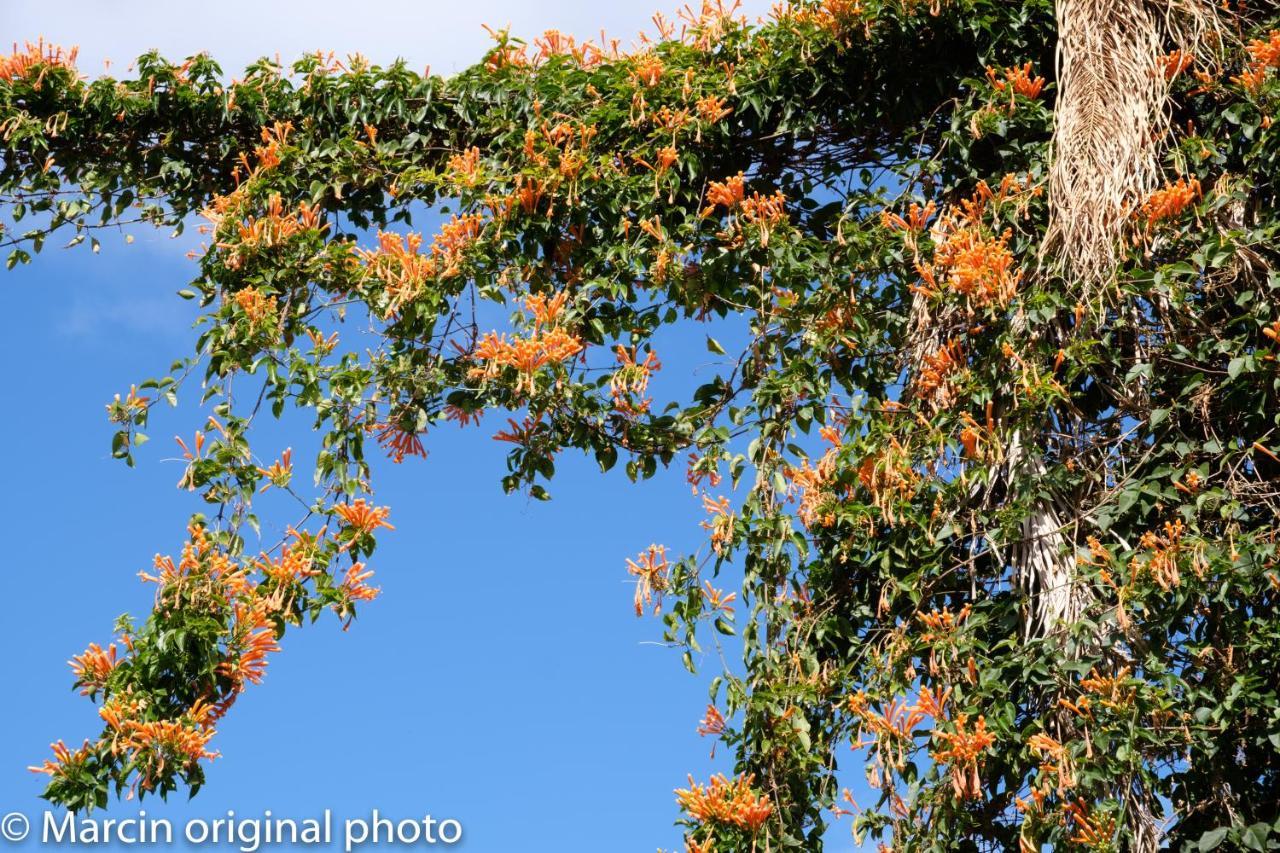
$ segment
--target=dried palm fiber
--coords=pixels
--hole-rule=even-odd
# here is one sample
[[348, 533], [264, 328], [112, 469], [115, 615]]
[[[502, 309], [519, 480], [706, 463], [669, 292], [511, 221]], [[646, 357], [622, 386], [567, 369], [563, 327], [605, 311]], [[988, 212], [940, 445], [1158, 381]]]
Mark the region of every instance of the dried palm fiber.
[[[1077, 576], [1075, 551], [1066, 532], [1068, 512], [1055, 497], [1041, 495], [1035, 500], [1021, 524], [1021, 538], [1012, 546], [1009, 556], [1015, 584], [1026, 594], [1027, 608], [1024, 617], [1024, 629], [1027, 639], [1054, 636], [1062, 628], [1078, 620], [1092, 601], [1090, 590]], [[1020, 430], [1015, 430], [1008, 443], [1004, 468], [1001, 473], [1009, 490], [1031, 483], [1043, 481], [1046, 470], [1039, 448], [1028, 445]]]
[[1057, 91], [1049, 182], [1049, 222], [1042, 254], [1088, 295], [1108, 283], [1117, 265], [1127, 222], [1133, 212], [1161, 182], [1160, 160], [1167, 138], [1169, 81], [1165, 73], [1166, 48], [1174, 47], [1193, 57], [1206, 58], [1221, 40], [1220, 10], [1209, 0], [1058, 0]]

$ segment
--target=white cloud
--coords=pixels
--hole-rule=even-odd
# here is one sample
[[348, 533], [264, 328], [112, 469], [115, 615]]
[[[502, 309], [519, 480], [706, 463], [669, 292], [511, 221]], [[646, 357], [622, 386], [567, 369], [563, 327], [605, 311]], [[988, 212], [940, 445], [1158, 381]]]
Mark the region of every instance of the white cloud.
[[[381, 64], [402, 56], [417, 70], [429, 65], [434, 72], [450, 74], [475, 62], [491, 44], [481, 25], [511, 26], [513, 34], [529, 39], [552, 27], [581, 38], [597, 36], [602, 28], [628, 46], [642, 29], [652, 32], [650, 17], [655, 10], [674, 18], [676, 0], [548, 0], [539, 3], [526, 0], [360, 0], [227, 0], [205, 4], [175, 4], [170, 0], [64, 0], [51, 6], [46, 0], [4, 0], [0, 15], [0, 31], [19, 41], [40, 36], [59, 44], [80, 46], [81, 69], [92, 75], [102, 70], [104, 58], [112, 60], [112, 74], [119, 74], [138, 55], [154, 47], [170, 58], [181, 58], [207, 49], [232, 77], [256, 57], [278, 55], [287, 63], [305, 53], [320, 49], [344, 56], [357, 51]], [[773, 0], [748, 0], [742, 10], [752, 16], [766, 13]]]

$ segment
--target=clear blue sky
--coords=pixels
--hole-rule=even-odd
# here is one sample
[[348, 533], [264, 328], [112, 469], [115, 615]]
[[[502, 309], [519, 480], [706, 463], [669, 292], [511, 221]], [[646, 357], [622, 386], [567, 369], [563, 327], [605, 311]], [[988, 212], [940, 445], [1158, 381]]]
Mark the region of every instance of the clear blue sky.
[[[378, 810], [396, 818], [453, 817], [465, 824], [467, 851], [641, 851], [680, 847], [672, 788], [726, 766], [708, 759], [711, 743], [694, 733], [717, 662], [709, 654], [703, 676], [685, 674], [678, 653], [661, 647], [658, 621], [634, 619], [624, 560], [656, 540], [681, 553], [701, 545], [700, 512], [679, 466], [637, 486], [620, 473], [601, 478], [592, 460], [565, 455], [548, 504], [502, 494], [503, 453], [491, 423], [478, 430], [436, 429], [429, 438], [430, 459], [376, 465], [377, 503], [391, 505], [396, 532], [385, 536], [373, 562], [383, 594], [345, 634], [330, 620], [289, 633], [262, 686], [250, 689], [219, 728], [207, 786], [194, 802], [143, 803], [149, 814], [172, 818], [274, 814], [303, 818], [330, 807], [339, 818]], [[66, 660], [92, 641], [105, 642], [119, 613], [146, 614], [153, 590], [135, 578], [156, 552], [175, 553], [198, 499], [174, 488], [181, 471], [172, 435], [189, 435], [202, 421], [195, 405], [157, 409], [134, 470], [110, 458], [104, 403], [193, 349], [192, 306], [174, 295], [195, 273], [185, 254], [195, 241], [135, 230], [135, 244], [107, 236], [100, 256], [48, 247], [32, 266], [1, 276], [0, 357], [8, 416], [0, 420], [0, 443], [8, 454], [0, 507], [8, 626], [0, 723], [0, 813], [20, 809], [37, 818], [44, 777], [25, 772], [59, 737], [74, 745], [100, 728], [94, 705], [72, 693]], [[110, 56], [115, 71], [150, 46], [176, 57], [207, 47], [230, 73], [257, 54], [280, 52], [285, 58], [317, 48], [362, 52], [380, 62], [401, 55], [445, 73], [473, 62], [487, 45], [480, 23], [505, 24], [530, 37], [551, 26], [583, 36], [606, 29], [628, 37], [648, 22], [651, 2], [473, 0], [469, 2], [222, 2], [217, 16], [165, 2], [6, 2], [0, 20], [4, 41], [42, 36], [81, 47], [83, 69], [93, 72]], [[700, 335], [662, 350], [667, 382], [685, 386], [710, 360]], [[264, 456], [292, 444], [304, 469], [309, 438], [285, 427], [268, 430], [254, 445]], [[264, 526], [264, 538], [274, 538], [293, 513], [275, 513]], [[831, 850], [853, 849], [845, 826], [834, 829]], [[111, 806], [110, 815], [133, 816], [137, 803]]]

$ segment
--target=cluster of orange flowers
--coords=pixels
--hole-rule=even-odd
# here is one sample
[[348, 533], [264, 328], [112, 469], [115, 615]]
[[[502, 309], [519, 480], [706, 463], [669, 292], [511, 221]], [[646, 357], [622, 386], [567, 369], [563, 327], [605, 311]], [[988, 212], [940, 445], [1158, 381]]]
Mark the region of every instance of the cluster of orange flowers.
[[1159, 222], [1175, 219], [1196, 202], [1203, 195], [1199, 180], [1194, 177], [1189, 178], [1181, 177], [1175, 182], [1167, 182], [1165, 186], [1151, 194], [1142, 205], [1138, 215], [1146, 224], [1148, 234]]
[[772, 815], [773, 808], [766, 796], [756, 794], [752, 789], [754, 775], [741, 776], [732, 781], [721, 775], [713, 775], [707, 785], [697, 784], [690, 776], [688, 789], [680, 789], [676, 791], [678, 802], [684, 811], [700, 823], [713, 822], [734, 826], [750, 832], [757, 832]]
[[[1038, 733], [1029, 737], [1028, 744], [1029, 748], [1042, 758], [1041, 770], [1046, 776], [1056, 778], [1057, 788], [1060, 793], [1074, 784], [1074, 777], [1070, 768], [1069, 756], [1066, 747], [1055, 739], [1044, 733]], [[1043, 793], [1041, 797], [1036, 798], [1037, 805], [1043, 801]], [[1027, 810], [1020, 805], [1020, 810]]]
[[425, 254], [421, 252], [423, 241], [422, 234], [412, 233], [403, 236], [379, 231], [376, 249], [356, 249], [356, 255], [365, 267], [366, 275], [384, 285], [388, 298], [384, 317], [390, 317], [419, 295], [426, 281], [438, 277], [446, 278], [459, 274], [465, 250], [477, 241], [484, 227], [484, 216], [478, 213], [461, 216], [455, 215], [443, 225]]
[[[1092, 669], [1087, 677], [1081, 680], [1080, 686], [1100, 705], [1118, 711], [1123, 711], [1130, 707], [1136, 698], [1136, 689], [1131, 682], [1130, 678], [1132, 671], [1130, 667], [1123, 667], [1115, 675], [1105, 676]], [[1092, 700], [1086, 706], [1092, 705]]]
[[690, 454], [686, 474], [686, 479], [690, 486], [692, 494], [696, 496], [704, 479], [713, 488], [717, 487], [723, 479], [718, 469], [718, 459], [712, 456], [699, 456], [696, 452]]
[[476, 186], [481, 180], [481, 153], [479, 148], [474, 146], [462, 152], [451, 155], [447, 163], [447, 170], [452, 180], [457, 186], [469, 188]]
[[[246, 255], [253, 251], [281, 245], [303, 232], [327, 230], [318, 204], [309, 205], [300, 201], [296, 213], [284, 210], [282, 196], [275, 194], [269, 198], [264, 215], [260, 217], [250, 216], [236, 226], [235, 239], [218, 242], [217, 247], [230, 252], [225, 262], [228, 267], [235, 269], [241, 266]], [[238, 201], [237, 195], [217, 196], [200, 214], [210, 222], [215, 231], [220, 228], [228, 212]]]
[[979, 799], [982, 793], [979, 775], [984, 753], [995, 743], [995, 736], [988, 731], [984, 717], [980, 715], [970, 728], [968, 715], [962, 713], [955, 718], [953, 732], [934, 731], [934, 736], [944, 745], [931, 753], [936, 763], [950, 766], [952, 783], [956, 796], [962, 799]]
[[474, 379], [492, 379], [504, 367], [514, 367], [520, 375], [515, 391], [527, 390], [531, 395], [536, 390], [535, 374], [544, 367], [571, 359], [583, 351], [584, 346], [581, 341], [560, 327], [559, 323], [569, 298], [568, 291], [560, 291], [553, 295], [531, 294], [524, 297], [524, 305], [532, 316], [534, 328], [529, 336], [508, 338], [506, 334], [488, 333], [477, 344], [472, 354], [483, 366], [472, 369], [468, 375]]
[[703, 215], [710, 215], [716, 206], [722, 206], [729, 210], [733, 209], [745, 198], [745, 177], [743, 172], [738, 173], [722, 182], [711, 181], [706, 194], [709, 207], [703, 210]]
[[368, 503], [363, 497], [348, 504], [334, 506], [334, 511], [345, 523], [351, 529], [362, 535], [373, 534], [378, 528], [394, 529], [394, 526], [386, 521], [391, 511], [388, 507], [376, 507]]
[[633, 416], [648, 412], [652, 400], [644, 395], [647, 391], [651, 375], [661, 369], [662, 365], [654, 351], [648, 352], [644, 361], [637, 361], [635, 349], [628, 351], [619, 344], [615, 349], [615, 354], [620, 366], [613, 374], [610, 381], [610, 389], [615, 408], [624, 415]]
[[261, 491], [265, 492], [269, 487], [286, 488], [290, 484], [292, 476], [292, 449], [287, 447], [279, 459], [266, 468], [259, 467], [257, 471], [268, 481], [262, 487]]
[[891, 437], [889, 447], [877, 453], [869, 455], [863, 459], [858, 468], [858, 480], [869, 493], [873, 504], [880, 510], [891, 525], [895, 520], [894, 505], [898, 500], [908, 500], [914, 495], [919, 477], [913, 469], [907, 451], [895, 437]]
[[[319, 539], [326, 533], [309, 534], [290, 529], [291, 541], [286, 543], [276, 559], [265, 554], [244, 564], [229, 557], [201, 524], [192, 524], [178, 561], [158, 554], [154, 560], [154, 573], [140, 572], [141, 579], [158, 584], [157, 611], [179, 607], [196, 614], [226, 614], [227, 623], [221, 659], [215, 669], [221, 684], [180, 713], [164, 712], [164, 719], [155, 719], [145, 700], [129, 686], [114, 692], [98, 710], [108, 729], [102, 740], [73, 754], [61, 743], [54, 745], [55, 759], [31, 770], [52, 775], [65, 774], [94, 749], [109, 748], [113, 755], [127, 755], [127, 770], [138, 772], [134, 789], [151, 790], [167, 768], [186, 767], [218, 757], [207, 746], [215, 734], [214, 724], [224, 716], [248, 685], [262, 682], [271, 655], [279, 651], [277, 625], [299, 583], [323, 573], [315, 564]], [[82, 692], [89, 696], [104, 688], [122, 663], [113, 644], [106, 649], [94, 644], [70, 662]], [[349, 613], [352, 602], [372, 600], [380, 591], [366, 584], [371, 575], [360, 562], [353, 564], [337, 586], [340, 599], [334, 605], [340, 616]], [[388, 525], [385, 520], [389, 510], [370, 506], [362, 499], [333, 508], [350, 529], [366, 534]], [[288, 450], [279, 462], [261, 471], [278, 485], [287, 481], [292, 466]], [[127, 633], [121, 638], [127, 652], [136, 653], [135, 640]], [[196, 453], [186, 452], [190, 460], [200, 453], [204, 435], [197, 432]], [[250, 580], [250, 568], [266, 579], [261, 585]]]
[[1163, 56], [1163, 73], [1166, 80], [1172, 80], [1182, 73], [1194, 63], [1194, 53], [1176, 49]]
[[634, 85], [647, 88], [651, 88], [659, 83], [662, 78], [665, 69], [662, 60], [652, 52], [646, 52], [635, 59], [635, 65], [631, 73], [631, 79]]
[[702, 590], [702, 594], [709, 608], [714, 612], [723, 612], [727, 614], [733, 614], [734, 610], [733, 602], [737, 599], [737, 594], [732, 592], [727, 594], [722, 590], [712, 587], [709, 581], [704, 581], [704, 586]]
[[988, 401], [986, 407], [986, 420], [985, 425], [981, 425], [967, 412], [961, 412], [961, 418], [962, 428], [959, 436], [965, 458], [970, 459], [980, 458], [980, 449], [982, 445], [995, 446], [998, 440], [992, 402]]
[[934, 643], [951, 639], [958, 628], [964, 624], [971, 612], [971, 606], [967, 603], [959, 612], [953, 613], [948, 606], [940, 610], [932, 610], [927, 613], [921, 613], [916, 616], [921, 623], [927, 630], [919, 637], [923, 643]]
[[1280, 68], [1280, 29], [1270, 32], [1266, 39], [1254, 39], [1245, 47], [1251, 58], [1246, 69], [1238, 76], [1231, 78], [1253, 94], [1259, 93], [1265, 83], [1268, 70]]
[[401, 464], [406, 457], [415, 456], [426, 458], [427, 453], [417, 432], [411, 429], [407, 429], [398, 423], [387, 423], [377, 426], [377, 440], [380, 446], [387, 450], [389, 456], [395, 464]]
[[189, 537], [183, 548], [180, 559], [176, 565], [171, 557], [157, 554], [152, 561], [157, 574], [139, 572], [140, 580], [157, 584], [160, 588], [157, 594], [163, 599], [173, 600], [182, 595], [188, 606], [195, 607], [208, 603], [229, 601], [251, 589], [244, 569], [215, 547], [203, 526], [194, 524], [188, 527]]
[[261, 128], [260, 135], [263, 144], [255, 147], [254, 152], [256, 160], [256, 167], [251, 167], [245, 154], [239, 155], [242, 168], [251, 173], [257, 170], [268, 170], [278, 166], [281, 161], [281, 152], [293, 130], [293, 123], [276, 121], [272, 126]]
[[[915, 704], [907, 704], [907, 700], [895, 698], [882, 713], [871, 708], [869, 698], [865, 692], [860, 691], [848, 697], [846, 703], [849, 711], [859, 718], [859, 735], [870, 734], [880, 745], [893, 744], [900, 748], [907, 742], [915, 728], [930, 717], [937, 723], [944, 721], [947, 715], [946, 707], [951, 695], [951, 688], [920, 688]], [[860, 741], [854, 747], [869, 746], [872, 742]]]
[[342, 597], [342, 602], [336, 607], [340, 617], [349, 615], [351, 611], [351, 604], [360, 601], [372, 601], [380, 595], [381, 589], [377, 587], [372, 587], [367, 584], [367, 580], [373, 576], [374, 572], [366, 569], [364, 564], [357, 562], [350, 566], [345, 573], [339, 586], [339, 591]]
[[69, 663], [76, 678], [76, 683], [81, 689], [81, 695], [91, 696], [105, 686], [107, 680], [118, 664], [116, 645], [112, 644], [105, 651], [96, 643], [91, 643], [85, 653], [73, 657]]
[[627, 558], [627, 573], [636, 577], [636, 588], [634, 600], [634, 606], [637, 617], [642, 615], [645, 607], [653, 605], [653, 611], [655, 615], [661, 611], [662, 597], [668, 586], [670, 565], [666, 555], [665, 546], [653, 544], [635, 559]]
[[[599, 133], [595, 124], [561, 118], [555, 122], [543, 120], [539, 129], [529, 128], [524, 136], [524, 156], [532, 163], [544, 169], [552, 167], [552, 161], [546, 152], [554, 152], [556, 159], [555, 167], [561, 178], [571, 181], [577, 179], [590, 160], [591, 143]], [[517, 179], [516, 192], [499, 205], [509, 211], [517, 202], [526, 214], [535, 212], [548, 186], [542, 182], [521, 174]]]
[[93, 745], [86, 739], [80, 749], [73, 753], [61, 739], [50, 746], [54, 754], [54, 759], [45, 759], [41, 765], [27, 767], [31, 772], [46, 774], [50, 776], [61, 775], [73, 769], [87, 758], [93, 749]]
[[1001, 92], [1009, 91], [1011, 98], [1011, 108], [1013, 103], [1013, 95], [1019, 95], [1033, 100], [1039, 97], [1045, 83], [1045, 78], [1038, 76], [1033, 76], [1033, 64], [1029, 61], [1023, 65], [1010, 67], [999, 70], [993, 67], [986, 67], [986, 77], [996, 91]]
[[[28, 78], [35, 69], [41, 69], [41, 76], [46, 68], [59, 67], [74, 71], [78, 48], [72, 48], [66, 52], [62, 47], [45, 43], [42, 37], [34, 44], [27, 41], [21, 50], [15, 41], [11, 55], [0, 57], [0, 79], [15, 80]], [[36, 83], [38, 89], [39, 78]]]
[[505, 334], [500, 335], [492, 331], [479, 341], [474, 352], [474, 357], [486, 366], [472, 371], [476, 377], [492, 378], [503, 367], [513, 367], [519, 372], [520, 378], [516, 386], [517, 393], [523, 389], [531, 394], [536, 390], [534, 379], [536, 373], [547, 365], [561, 363], [578, 355], [584, 348], [580, 340], [559, 328], [554, 328], [548, 331], [536, 331], [528, 338], [515, 337], [509, 340]]
[[490, 35], [500, 42], [500, 46], [491, 52], [485, 63], [486, 69], [493, 72], [506, 68], [537, 68], [553, 57], [570, 57], [580, 66], [587, 69], [594, 68], [609, 59], [617, 60], [623, 56], [618, 39], [609, 39], [606, 44], [602, 34], [601, 45], [589, 39], [580, 41], [570, 35], [551, 28], [532, 40], [535, 51], [531, 54], [525, 45], [508, 40], [506, 31], [501, 31], [485, 26]]
[[321, 572], [314, 566], [317, 535], [302, 533], [291, 527], [288, 532], [295, 540], [284, 544], [278, 557], [272, 558], [264, 554], [256, 563], [256, 567], [269, 579], [275, 582], [278, 588], [286, 589], [296, 583], [317, 576]]
[[1081, 798], [1075, 802], [1063, 804], [1064, 819], [1069, 820], [1075, 833], [1070, 838], [1071, 843], [1099, 850], [1111, 850], [1114, 842], [1117, 822], [1114, 816], [1108, 815], [1100, 817], [1092, 815], [1088, 804]]
[[957, 379], [964, 374], [967, 368], [967, 361], [963, 353], [962, 343], [958, 339], [951, 338], [933, 353], [925, 355], [914, 385], [914, 391], [917, 396], [928, 403], [936, 410], [950, 407], [955, 401], [955, 387]]
[[981, 221], [988, 201], [1001, 202], [1023, 188], [1015, 176], [1006, 175], [998, 191], [992, 191], [985, 182], [980, 182], [974, 196], [945, 211], [935, 226], [936, 245], [932, 264], [917, 262], [916, 269], [923, 283], [920, 287], [928, 296], [937, 298], [946, 288], [963, 296], [969, 303], [980, 307], [993, 306], [1005, 307], [1015, 295], [1022, 278], [1009, 245], [1013, 233], [1008, 229], [999, 235], [990, 234]]
[[255, 288], [250, 287], [238, 291], [233, 295], [232, 299], [245, 314], [250, 323], [256, 327], [266, 321], [275, 319], [277, 310], [277, 298], [273, 296], [266, 296], [260, 291]]
[[869, 36], [874, 18], [864, 6], [863, 0], [824, 0], [818, 4], [779, 3], [774, 6], [771, 17], [778, 21], [792, 21], [802, 24], [811, 24], [820, 28], [837, 37], [842, 37], [854, 29], [856, 24], [865, 35]]
[[387, 290], [388, 300], [385, 316], [390, 317], [418, 295], [426, 280], [436, 275], [438, 264], [434, 258], [420, 252], [423, 241], [422, 234], [411, 233], [404, 236], [380, 231], [378, 235], [378, 248], [374, 250], [357, 250], [357, 254], [365, 263], [369, 275], [383, 284]]
[[759, 227], [761, 244], [767, 246], [770, 230], [787, 221], [786, 198], [780, 189], [769, 195], [762, 195], [757, 191], [748, 196], [745, 192], [745, 174], [740, 172], [722, 182], [711, 181], [706, 193], [707, 205], [702, 212], [703, 217], [711, 215], [717, 207], [723, 207], [731, 213], [738, 211], [744, 221]]
[[718, 736], [724, 732], [726, 721], [722, 714], [714, 704], [709, 704], [702, 720], [696, 730], [700, 736], [714, 735]]
[[1178, 561], [1184, 549], [1182, 540], [1186, 532], [1185, 526], [1180, 518], [1170, 522], [1165, 522], [1163, 536], [1151, 531], [1145, 531], [1140, 540], [1140, 546], [1148, 552], [1145, 562], [1135, 556], [1130, 562], [1131, 575], [1135, 578], [1145, 571], [1166, 592], [1180, 584], [1180, 576]]
[[909, 205], [906, 218], [885, 208], [881, 213], [881, 224], [887, 229], [904, 231], [906, 235], [907, 246], [914, 252], [916, 248], [917, 237], [925, 231], [929, 221], [937, 212], [936, 202], [930, 200], [926, 205], [922, 206], [914, 201]]
[[263, 598], [254, 598], [250, 601], [236, 601], [234, 608], [235, 621], [232, 627], [228, 658], [218, 668], [218, 672], [232, 683], [231, 697], [217, 708], [216, 717], [221, 717], [233, 704], [235, 696], [243, 692], [247, 684], [260, 684], [265, 674], [268, 655], [278, 652], [280, 648], [276, 640], [276, 632], [270, 617], [273, 603]]
[[797, 516], [804, 526], [811, 529], [816, 526], [827, 527], [835, 523], [835, 513], [829, 508], [833, 494], [825, 488], [836, 471], [838, 451], [836, 447], [830, 447], [814, 466], [805, 458], [800, 466], [787, 466], [783, 471], [783, 476], [788, 482], [788, 497], [794, 501], [798, 496]]
[[124, 746], [134, 753], [149, 753], [158, 757], [161, 764], [167, 756], [177, 756], [191, 763], [204, 759], [215, 759], [220, 755], [207, 749], [207, 745], [216, 732], [211, 728], [203, 728], [180, 721], [158, 721], [144, 723], [130, 722], [124, 738]]
[[567, 304], [568, 296], [568, 291], [560, 291], [550, 297], [544, 294], [529, 294], [524, 299], [524, 305], [527, 311], [532, 315], [536, 327], [548, 327], [556, 325]]
[[709, 519], [700, 522], [700, 526], [710, 532], [710, 539], [713, 550], [717, 555], [723, 555], [732, 540], [735, 515], [730, 509], [730, 502], [728, 498], [723, 496], [718, 499], [713, 499], [708, 495], [703, 495], [703, 507], [709, 514]]
[[733, 108], [725, 106], [725, 98], [720, 96], [708, 95], [697, 100], [695, 107], [698, 115], [703, 121], [709, 124], [716, 124], [725, 118], [733, 112]]

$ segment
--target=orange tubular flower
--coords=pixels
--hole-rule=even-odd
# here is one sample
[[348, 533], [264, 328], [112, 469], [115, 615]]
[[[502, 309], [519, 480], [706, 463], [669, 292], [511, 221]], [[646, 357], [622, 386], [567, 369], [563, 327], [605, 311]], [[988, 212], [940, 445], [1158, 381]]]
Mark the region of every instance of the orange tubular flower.
[[292, 453], [291, 448], [286, 448], [280, 459], [267, 468], [260, 467], [256, 470], [268, 480], [259, 491], [264, 492], [272, 486], [283, 489], [289, 485], [292, 475]]
[[756, 795], [751, 788], [755, 775], [741, 776], [732, 781], [721, 775], [714, 775], [707, 785], [698, 784], [689, 776], [689, 788], [676, 790], [677, 799], [681, 808], [693, 818], [701, 823], [714, 822], [729, 825], [751, 832], [757, 832], [772, 815], [773, 807], [765, 795]]
[[116, 647], [113, 643], [105, 651], [96, 643], [91, 643], [85, 653], [73, 657], [69, 663], [81, 688], [81, 694], [87, 696], [104, 687], [107, 680], [118, 664]]
[[54, 755], [54, 759], [46, 759], [41, 765], [28, 767], [28, 771], [55, 776], [60, 775], [81, 762], [86, 758], [92, 749], [90, 742], [86, 739], [82, 747], [73, 754], [61, 739], [50, 745]]
[[1115, 835], [1116, 821], [1112, 816], [1097, 817], [1092, 815], [1089, 805], [1081, 798], [1075, 802], [1063, 804], [1064, 817], [1072, 824], [1075, 833], [1070, 839], [1072, 843], [1095, 849], [1110, 849]]
[[714, 853], [714, 840], [709, 838], [702, 842], [698, 842], [691, 837], [685, 838], [685, 853]]
[[932, 353], [924, 356], [914, 388], [915, 394], [937, 409], [947, 408], [954, 402], [955, 384], [958, 378], [964, 374], [967, 369], [967, 360], [964, 354], [962, 344], [959, 340], [952, 338]]
[[386, 449], [390, 458], [397, 464], [401, 464], [406, 457], [415, 456], [426, 458], [428, 454], [416, 432], [405, 429], [397, 424], [389, 423], [380, 426], [376, 437], [379, 445]]
[[1150, 233], [1156, 225], [1162, 222], [1175, 219], [1202, 197], [1202, 190], [1199, 180], [1193, 177], [1189, 180], [1181, 176], [1176, 182], [1167, 182], [1165, 186], [1148, 197], [1139, 211], [1139, 217], [1145, 221], [1146, 232]]
[[463, 187], [473, 187], [479, 182], [481, 164], [480, 157], [481, 153], [479, 147], [472, 147], [458, 154], [451, 155], [447, 164], [447, 169], [454, 183]]
[[696, 104], [696, 110], [699, 117], [708, 124], [716, 124], [732, 113], [733, 109], [725, 106], [725, 98], [709, 95], [698, 100]]
[[516, 386], [516, 391], [525, 390], [532, 395], [536, 389], [533, 376], [544, 367], [571, 359], [584, 349], [582, 342], [558, 327], [547, 332], [537, 332], [529, 338], [515, 338], [508, 340], [506, 336], [491, 332], [478, 342], [474, 354], [477, 361], [484, 363], [485, 367], [477, 369], [476, 377], [493, 377], [502, 367], [513, 367], [521, 374]]
[[959, 714], [954, 722], [955, 732], [934, 731], [934, 737], [942, 742], [943, 747], [931, 754], [933, 758], [939, 765], [950, 765], [953, 789], [959, 799], [979, 799], [982, 793], [979, 775], [985, 751], [995, 743], [995, 737], [987, 729], [984, 716], [979, 716], [975, 724], [970, 728], [968, 714]]
[[[652, 401], [643, 397], [648, 387], [651, 375], [660, 370], [662, 366], [655, 352], [650, 351], [642, 362], [637, 362], [634, 347], [630, 352], [620, 345], [615, 348], [615, 354], [620, 366], [610, 380], [611, 394], [615, 407], [625, 415], [635, 415], [647, 412]], [[633, 401], [632, 397], [641, 397], [639, 401]]]
[[1136, 688], [1130, 685], [1131, 667], [1123, 667], [1113, 676], [1105, 676], [1098, 673], [1095, 669], [1091, 669], [1089, 676], [1081, 680], [1081, 688], [1094, 696], [1102, 706], [1119, 711], [1123, 711], [1132, 705], [1136, 696]]
[[713, 611], [722, 611], [727, 614], [733, 614], [734, 608], [732, 604], [736, 599], [736, 593], [725, 594], [723, 590], [712, 587], [709, 581], [704, 581], [704, 588], [702, 593], [708, 607]]
[[217, 671], [231, 681], [233, 693], [242, 692], [247, 683], [260, 684], [265, 674], [268, 655], [280, 651], [275, 630], [268, 617], [268, 602], [263, 599], [258, 599], [251, 604], [237, 602], [235, 606], [235, 621], [228, 659], [218, 666]]
[[697, 732], [700, 736], [715, 735], [719, 735], [723, 733], [725, 728], [725, 720], [723, 716], [714, 705], [708, 704], [704, 717], [697, 728]]
[[1045, 81], [1043, 77], [1033, 76], [1032, 63], [1028, 61], [1024, 65], [1005, 68], [1000, 72], [990, 66], [986, 70], [987, 79], [998, 92], [1009, 91], [1011, 95], [1020, 95], [1032, 100], [1038, 98], [1043, 88]]
[[636, 576], [636, 588], [634, 602], [636, 617], [643, 615], [644, 608], [652, 604], [655, 616], [661, 611], [663, 595], [668, 586], [670, 565], [666, 555], [666, 547], [654, 544], [635, 558], [626, 560], [628, 574]]
[[711, 182], [707, 191], [706, 196], [709, 207], [702, 212], [708, 216], [716, 206], [722, 206], [730, 210], [734, 209], [744, 198], [745, 192], [745, 178], [743, 172], [738, 173], [722, 182]]
[[[79, 48], [72, 48], [66, 52], [62, 47], [45, 43], [41, 37], [36, 43], [26, 42], [23, 50], [14, 44], [13, 52], [8, 56], [0, 56], [0, 79], [14, 80], [29, 78], [34, 70], [41, 69], [41, 77], [46, 68], [62, 68], [73, 71]], [[39, 89], [39, 77], [35, 85]]]
[[543, 294], [529, 294], [524, 299], [525, 308], [532, 315], [536, 327], [550, 327], [555, 326], [568, 301], [568, 291], [560, 291], [550, 297]]
[[344, 576], [340, 589], [346, 601], [369, 601], [375, 599], [381, 592], [380, 588], [368, 586], [365, 582], [375, 574], [372, 570], [365, 570], [364, 563], [356, 563], [349, 567]]
[[365, 499], [361, 498], [347, 505], [338, 505], [334, 507], [334, 512], [341, 517], [348, 527], [356, 531], [360, 534], [373, 534], [378, 528], [395, 529], [392, 525], [385, 520], [389, 515], [390, 509], [386, 507], [375, 507], [367, 503]]
[[632, 80], [635, 85], [646, 88], [650, 88], [656, 85], [662, 78], [664, 71], [664, 66], [660, 58], [650, 52], [639, 58], [636, 62], [636, 66], [632, 74]]
[[123, 742], [124, 746], [132, 752], [149, 754], [162, 762], [169, 757], [184, 759], [186, 764], [193, 764], [203, 759], [211, 760], [219, 757], [219, 753], [207, 749], [208, 743], [216, 733], [212, 728], [203, 728], [178, 720], [132, 723]]
[[1173, 80], [1193, 64], [1195, 58], [1193, 53], [1188, 52], [1177, 49], [1166, 54], [1163, 58], [1163, 72], [1166, 80]]
[[716, 554], [722, 555], [732, 539], [735, 514], [729, 510], [730, 503], [729, 499], [723, 496], [718, 499], [713, 499], [707, 495], [703, 495], [703, 501], [704, 509], [710, 514], [710, 518], [700, 523], [701, 527], [711, 532], [711, 541], [712, 547]]
[[1252, 59], [1245, 70], [1238, 76], [1231, 79], [1239, 84], [1251, 94], [1258, 95], [1265, 83], [1268, 70], [1280, 68], [1280, 29], [1269, 33], [1268, 38], [1252, 40], [1245, 48]]

